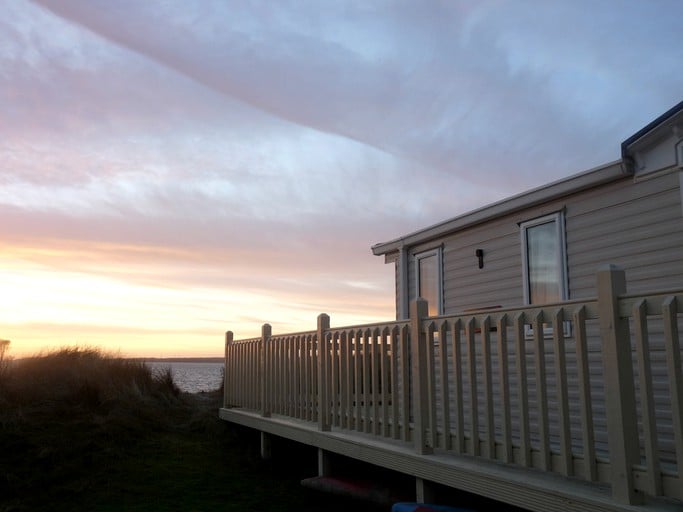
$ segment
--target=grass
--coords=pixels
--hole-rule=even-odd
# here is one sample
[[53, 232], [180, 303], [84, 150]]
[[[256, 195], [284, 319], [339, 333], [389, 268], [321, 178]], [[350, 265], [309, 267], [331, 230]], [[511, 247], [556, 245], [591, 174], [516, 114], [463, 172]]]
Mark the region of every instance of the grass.
[[62, 511], [268, 511], [306, 511], [378, 510], [377, 506], [355, 502], [351, 504], [336, 496], [324, 495], [301, 487], [300, 480], [315, 473], [315, 453], [294, 445], [283, 445], [273, 448], [287, 453], [268, 463], [258, 457], [258, 434], [219, 420], [216, 414], [221, 402], [221, 390], [198, 394], [181, 393], [173, 382], [171, 373], [154, 374], [142, 363], [120, 358], [87, 348], [66, 348], [6, 365], [0, 375], [0, 512], [41, 510]]

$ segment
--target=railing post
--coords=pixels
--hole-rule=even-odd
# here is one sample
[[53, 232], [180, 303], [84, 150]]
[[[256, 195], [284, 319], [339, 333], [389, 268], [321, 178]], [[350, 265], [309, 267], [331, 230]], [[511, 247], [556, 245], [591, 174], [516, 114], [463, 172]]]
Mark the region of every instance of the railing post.
[[232, 331], [227, 331], [225, 335], [225, 345], [224, 368], [224, 380], [223, 384], [224, 388], [223, 397], [223, 406], [228, 408], [230, 387], [229, 384], [229, 377], [232, 377], [232, 372], [229, 371], [229, 365], [230, 347], [233, 341], [233, 336], [234, 336]]
[[633, 465], [639, 462], [639, 450], [632, 356], [628, 320], [621, 317], [619, 313], [619, 296], [626, 292], [625, 272], [613, 264], [600, 267], [597, 276], [598, 308], [600, 320], [600, 332], [602, 343], [606, 414], [613, 499], [624, 503], [637, 504], [643, 500], [634, 488]]
[[260, 359], [259, 363], [260, 369], [260, 389], [261, 415], [264, 417], [270, 417], [271, 412], [270, 407], [269, 398], [272, 386], [271, 385], [272, 376], [270, 373], [268, 365], [269, 357], [268, 351], [272, 329], [269, 324], [263, 324], [260, 345]]
[[320, 431], [329, 431], [331, 427], [329, 415], [329, 385], [328, 381], [329, 373], [329, 346], [327, 336], [327, 332], [330, 327], [330, 317], [325, 313], [318, 315], [317, 324], [317, 338], [318, 352], [317, 365], [318, 363], [317, 373], [318, 387], [317, 385], [318, 397], [318, 425]]
[[[428, 443], [425, 429], [429, 422], [428, 370], [427, 345], [427, 339], [422, 328], [423, 319], [428, 317], [428, 304], [426, 300], [419, 298], [411, 303], [410, 315], [411, 327], [411, 357], [414, 414], [415, 427], [414, 432], [414, 443], [416, 452], [423, 455], [433, 453], [433, 447]], [[435, 437], [434, 432], [431, 437]]]

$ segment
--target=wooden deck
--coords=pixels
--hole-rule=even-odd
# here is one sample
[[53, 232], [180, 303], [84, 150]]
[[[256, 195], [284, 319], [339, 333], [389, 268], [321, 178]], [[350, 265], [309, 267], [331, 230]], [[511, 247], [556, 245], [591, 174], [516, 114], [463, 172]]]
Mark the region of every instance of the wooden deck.
[[608, 267], [598, 273], [598, 298], [536, 307], [491, 310], [428, 318], [425, 303], [419, 299], [412, 306], [410, 321], [331, 328], [328, 315], [320, 315], [315, 331], [274, 336], [265, 324], [260, 338], [235, 341], [229, 331], [226, 336], [225, 402], [220, 418], [261, 431], [264, 443], [273, 434], [318, 448], [321, 474], [326, 473], [325, 457], [332, 452], [416, 477], [417, 501], [424, 501], [433, 482], [536, 511], [636, 511], [683, 510], [683, 384], [679, 338], [683, 317], [678, 310], [683, 298], [681, 290], [627, 296], [622, 271]]

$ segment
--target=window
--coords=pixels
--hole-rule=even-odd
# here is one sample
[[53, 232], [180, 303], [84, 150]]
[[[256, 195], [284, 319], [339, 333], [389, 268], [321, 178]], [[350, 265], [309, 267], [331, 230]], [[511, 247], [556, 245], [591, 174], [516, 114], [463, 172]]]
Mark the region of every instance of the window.
[[567, 281], [564, 218], [560, 212], [521, 224], [522, 248], [524, 283], [524, 299], [526, 304], [539, 304], [560, 302], [567, 299]]
[[441, 249], [434, 249], [434, 250], [423, 252], [415, 255], [416, 279], [416, 295], [428, 301], [428, 316], [437, 316], [442, 314], [443, 307], [442, 302], [442, 290]]
[[[567, 300], [568, 296], [564, 216], [561, 212], [529, 221], [521, 224], [522, 249], [524, 285], [524, 300], [526, 304], [540, 304], [555, 303]], [[564, 322], [563, 330], [566, 337], [571, 334], [571, 322]], [[552, 336], [552, 326], [544, 324], [544, 336]], [[526, 336], [533, 336], [532, 326], [526, 325]]]

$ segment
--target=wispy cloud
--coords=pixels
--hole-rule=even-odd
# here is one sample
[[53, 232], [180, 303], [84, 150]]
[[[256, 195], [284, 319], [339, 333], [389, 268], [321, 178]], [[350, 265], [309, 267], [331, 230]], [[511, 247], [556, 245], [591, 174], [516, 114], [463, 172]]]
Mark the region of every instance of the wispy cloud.
[[[119, 284], [140, 297], [156, 296], [157, 290], [174, 290], [160, 301], [174, 319], [182, 308], [206, 310], [230, 323], [259, 317], [255, 302], [283, 329], [323, 310], [344, 318], [393, 315], [392, 270], [370, 254], [369, 246], [509, 195], [617, 158], [620, 141], [680, 100], [683, 83], [678, 67], [683, 58], [677, 21], [683, 9], [677, 0], [642, 3], [580, 1], [562, 4], [532, 1], [440, 2], [224, 2], [216, 0], [163, 2], [72, 0], [8, 0], [0, 24], [0, 239], [6, 255], [4, 266], [31, 264], [36, 276], [89, 276], [115, 298]], [[128, 322], [110, 321], [109, 327], [150, 329], [150, 323], [133, 312], [148, 307], [131, 301]], [[42, 292], [36, 280], [21, 281], [46, 302], [58, 301], [60, 286]], [[198, 333], [219, 328], [197, 315], [191, 323]], [[215, 310], [221, 295], [239, 298]], [[19, 286], [8, 272], [0, 285]], [[35, 326], [41, 319], [22, 321]]]

